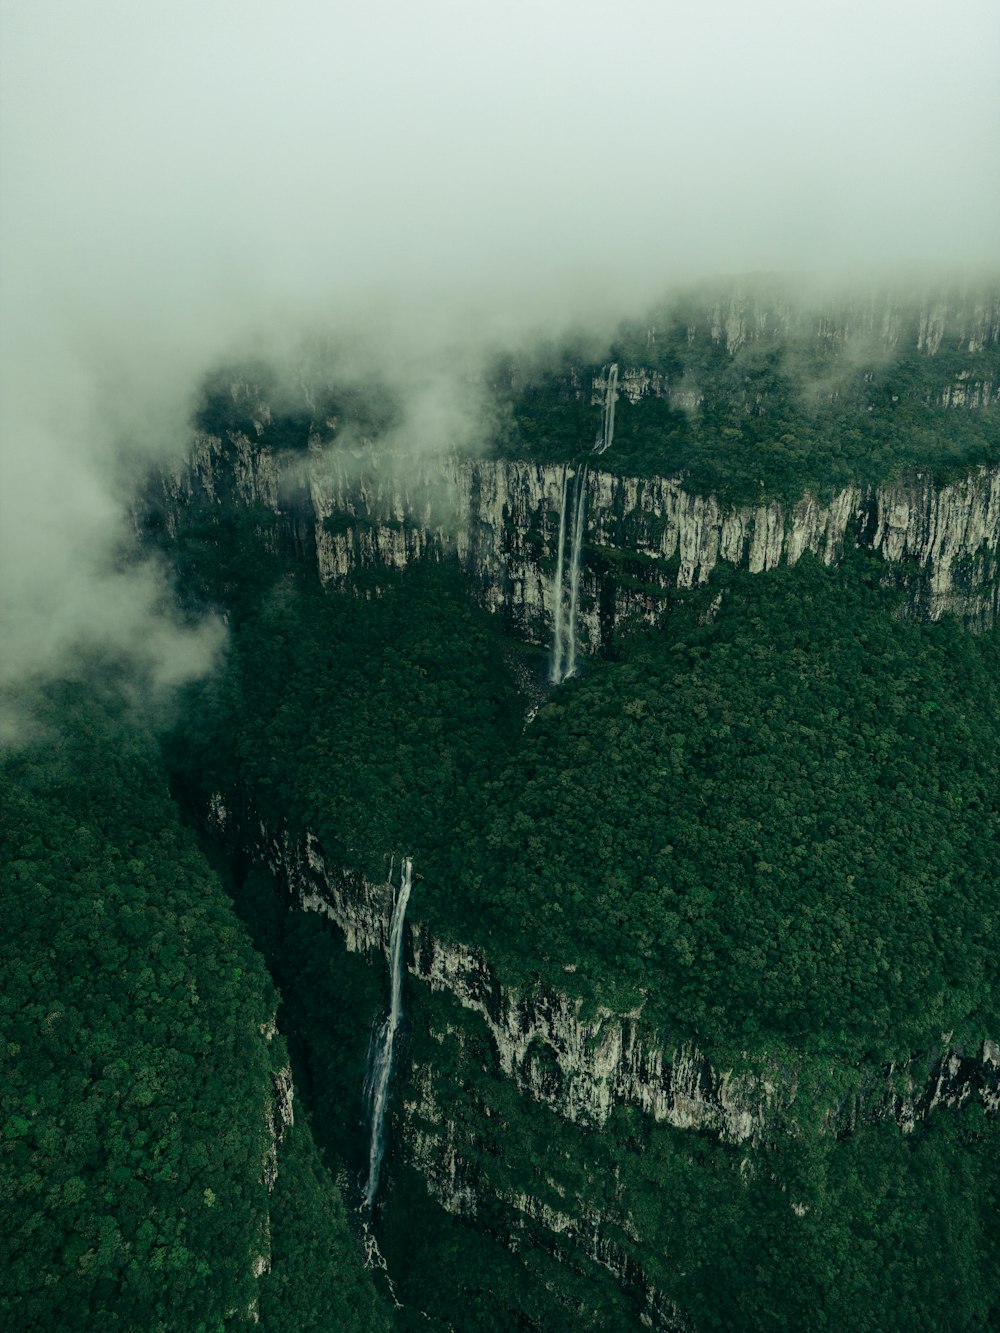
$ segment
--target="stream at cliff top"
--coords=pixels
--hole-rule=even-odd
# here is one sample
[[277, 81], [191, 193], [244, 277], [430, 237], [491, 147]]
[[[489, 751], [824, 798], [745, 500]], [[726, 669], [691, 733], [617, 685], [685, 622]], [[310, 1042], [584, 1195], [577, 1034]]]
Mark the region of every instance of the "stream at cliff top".
[[412, 885], [412, 860], [405, 857], [402, 867], [400, 889], [394, 905], [390, 924], [389, 955], [391, 981], [389, 1012], [374, 1036], [365, 1084], [371, 1107], [371, 1127], [368, 1177], [362, 1201], [362, 1210], [371, 1211], [378, 1190], [380, 1170], [385, 1150], [385, 1115], [392, 1068], [394, 1040], [402, 1014], [402, 998], [405, 913]]

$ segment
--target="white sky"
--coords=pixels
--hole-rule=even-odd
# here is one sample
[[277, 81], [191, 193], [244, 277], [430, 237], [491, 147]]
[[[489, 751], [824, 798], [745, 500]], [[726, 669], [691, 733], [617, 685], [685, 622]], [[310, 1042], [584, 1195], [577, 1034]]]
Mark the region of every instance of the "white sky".
[[57, 627], [60, 582], [100, 558], [118, 512], [104, 458], [109, 439], [123, 428], [157, 447], [170, 436], [200, 371], [251, 329], [289, 327], [316, 315], [347, 323], [377, 306], [417, 334], [469, 314], [513, 328], [604, 305], [626, 313], [676, 279], [764, 269], [879, 270], [902, 264], [995, 267], [1000, 251], [1000, 7], [995, 0], [833, 0], [817, 5], [787, 0], [622, 0], [618, 3], [422, 0], [0, 0], [0, 277], [4, 474], [0, 505], [0, 562], [30, 573], [3, 579], [23, 621], [26, 595], [47, 606]]
[[1000, 7], [992, 0], [872, 0], [817, 4], [735, 0], [520, 3], [475, 0], [356, 3], [192, 0], [5, 0], [0, 9], [5, 240], [43, 262], [51, 283], [76, 287], [87, 268], [86, 304], [106, 281], [116, 302], [122, 285], [193, 299], [206, 284], [214, 301], [300, 298], [406, 280], [505, 288], [523, 266], [529, 289], [595, 267], [619, 283], [656, 283], [677, 273], [931, 261], [993, 261], [1000, 250]]

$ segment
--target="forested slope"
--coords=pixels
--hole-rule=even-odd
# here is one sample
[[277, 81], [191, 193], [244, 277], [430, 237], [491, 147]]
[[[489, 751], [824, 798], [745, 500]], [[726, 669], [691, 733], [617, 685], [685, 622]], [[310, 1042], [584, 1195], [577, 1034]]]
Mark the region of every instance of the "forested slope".
[[[224, 791], [242, 781], [262, 810], [317, 832], [334, 863], [381, 874], [389, 853], [416, 855], [422, 878], [419, 912], [445, 935], [482, 944], [513, 980], [546, 973], [565, 989], [627, 1009], [639, 1001], [675, 1034], [722, 1047], [781, 1038], [852, 1059], [906, 1057], [951, 1031], [978, 1042], [1000, 1026], [992, 994], [999, 948], [994, 874], [1000, 850], [995, 758], [1000, 740], [1000, 694], [996, 637], [900, 620], [870, 563], [861, 557], [833, 571], [807, 560], [764, 577], [737, 574], [675, 609], [665, 632], [631, 639], [619, 661], [599, 664], [552, 695], [523, 733], [513, 714], [513, 684], [498, 662], [500, 644], [462, 596], [456, 573], [435, 566], [384, 579], [375, 603], [298, 588], [241, 626], [225, 686], [209, 688], [219, 712], [194, 718], [187, 767]], [[718, 585], [724, 589], [718, 614], [703, 614]]]
[[0, 1293], [0, 1323], [23, 1330], [129, 1329], [210, 1330], [250, 1328], [260, 1311], [266, 1328], [376, 1328], [380, 1319], [333, 1184], [316, 1159], [307, 1120], [288, 1128], [279, 1095], [287, 1054], [273, 1027], [277, 998], [267, 972], [169, 798], [155, 740], [128, 698], [127, 681], [111, 672], [111, 681], [59, 686], [31, 710], [30, 738], [4, 756], [0, 832], [3, 917], [1, 1008], [5, 1057], [0, 1113], [4, 1264]]
[[[538, 680], [545, 661], [501, 639], [447, 563], [378, 574], [379, 595], [322, 592], [295, 575], [257, 613], [240, 613], [225, 678], [195, 693], [174, 743], [174, 766], [194, 808], [211, 791], [242, 792], [274, 828], [318, 834], [326, 859], [384, 878], [388, 855], [414, 854], [419, 873], [409, 918], [459, 950], [477, 944], [493, 968], [494, 984], [580, 997], [586, 1008], [640, 1009], [651, 1043], [695, 1042], [718, 1067], [761, 1068], [799, 1088], [766, 1142], [740, 1148], [618, 1108], [600, 1131], [570, 1124], [516, 1091], [474, 1017], [410, 981], [408, 1031], [379, 1231], [406, 1306], [471, 1330], [633, 1327], [644, 1281], [697, 1328], [739, 1329], [986, 1327], [995, 1309], [996, 1125], [979, 1102], [934, 1110], [907, 1135], [888, 1115], [892, 1059], [916, 1082], [930, 1078], [944, 1038], [971, 1056], [998, 1029], [996, 915], [998, 685], [996, 635], [968, 636], [953, 622], [925, 626], [899, 617], [899, 595], [880, 585], [881, 566], [861, 555], [834, 570], [808, 560], [761, 577], [738, 571], [679, 598], [663, 632], [642, 635], [550, 694], [531, 722], [512, 715], [515, 677]], [[338, 950], [336, 931], [256, 865], [233, 888], [286, 994], [285, 1019], [329, 1148], [361, 1164], [360, 1097], [337, 1091], [338, 1068], [353, 1067], [358, 1085], [382, 971]], [[580, 1256], [603, 1245], [630, 1277], [617, 1286]], [[425, 1194], [430, 1180], [449, 1202], [450, 1218]], [[934, 1264], [948, 1266], [947, 1282], [922, 1280]], [[550, 1056], [540, 1043], [529, 1056], [543, 1071]]]
[[1000, 745], [1000, 663], [995, 636], [968, 636], [951, 622], [925, 627], [893, 617], [894, 601], [862, 558], [829, 571], [804, 558], [795, 569], [732, 577], [709, 624], [694, 606], [676, 611], [663, 634], [630, 640], [619, 662], [600, 667], [552, 697], [485, 795], [482, 833], [456, 841], [453, 875], [477, 904], [474, 916], [489, 923], [491, 946], [515, 967], [526, 954], [577, 968], [567, 985], [628, 1005], [641, 997], [670, 1029], [716, 1046], [789, 1036], [799, 1045], [852, 1058], [900, 1058], [947, 1030], [978, 1040], [1000, 1028], [994, 996], [1000, 943], [996, 882], [1000, 835], [996, 758]]
[[[653, 540], [664, 513], [625, 513], [623, 476], [681, 476], [693, 526], [739, 501], [757, 532], [767, 499], [810, 503], [839, 486], [960, 475], [998, 460], [999, 321], [994, 297], [812, 312], [752, 291], [714, 302], [677, 300], [611, 336], [493, 361], [479, 381], [482, 450], [518, 464], [483, 508], [496, 469], [467, 470], [468, 499], [496, 584], [459, 559], [456, 535], [425, 541], [412, 491], [402, 512], [350, 491], [408, 490], [407, 405], [389, 375], [362, 384], [304, 370], [293, 392], [264, 366], [212, 379], [198, 414], [195, 462], [137, 504], [143, 540], [172, 564], [181, 609], [224, 616], [230, 640], [218, 672], [181, 693], [163, 745], [133, 679], [106, 666], [31, 701], [32, 727], [3, 755], [0, 832], [4, 902], [2, 1149], [5, 1261], [0, 1317], [23, 1329], [527, 1329], [844, 1330], [984, 1330], [1000, 1319], [996, 1051], [1000, 984], [998, 632], [966, 635], [955, 620], [918, 624], [920, 567], [851, 548], [879, 502], [860, 490], [832, 569], [810, 556], [761, 574], [711, 561], [685, 581]], [[389, 865], [414, 857], [404, 1021], [390, 1101], [391, 1147], [372, 1224], [403, 1306], [391, 1313], [361, 1266], [353, 1206], [368, 1152], [363, 1084], [370, 1030], [384, 1007]], [[600, 524], [581, 521], [581, 617], [614, 622], [614, 597], [627, 604], [618, 634], [591, 634], [579, 675], [552, 688], [543, 640], [566, 507], [564, 467], [543, 478], [535, 465], [589, 462], [611, 362], [622, 385]], [[962, 587], [995, 588], [993, 508], [948, 567]], [[323, 893], [339, 875], [371, 915], [362, 949], [350, 953]], [[324, 589], [319, 543], [355, 525], [371, 559], [344, 562]], [[584, 1065], [609, 1051], [599, 1114], [570, 1095]], [[513, 607], [533, 579], [530, 636]], [[524, 503], [522, 465], [536, 468], [537, 505]], [[282, 1109], [290, 1064], [297, 1088], [295, 1124]], [[384, 471], [364, 472], [386, 439], [395, 451]], [[911, 505], [906, 518], [934, 526], [938, 509]], [[740, 1106], [739, 1088], [763, 1088], [759, 1107]], [[692, 1076], [677, 1092], [673, 1059]], [[733, 1117], [712, 1117], [724, 1092]]]

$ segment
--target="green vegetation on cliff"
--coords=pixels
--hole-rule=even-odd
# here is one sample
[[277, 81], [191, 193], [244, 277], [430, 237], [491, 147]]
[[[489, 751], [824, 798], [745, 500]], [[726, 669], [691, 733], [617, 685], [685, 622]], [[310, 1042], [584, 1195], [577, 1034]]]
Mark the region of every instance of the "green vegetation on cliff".
[[993, 887], [1000, 848], [995, 759], [1000, 741], [1000, 666], [996, 636], [967, 636], [954, 624], [922, 625], [898, 619], [869, 562], [861, 557], [838, 570], [808, 560], [765, 576], [730, 573], [718, 614], [704, 624], [708, 593], [694, 593], [672, 613], [666, 631], [629, 640], [618, 661], [598, 664], [551, 696], [532, 724], [522, 730], [494, 631], [464, 598], [456, 571], [437, 565], [382, 577], [377, 600], [298, 588], [276, 597], [236, 634], [227, 680], [192, 716], [184, 764], [191, 782], [231, 790], [241, 783], [267, 817], [318, 833], [331, 865], [359, 867], [378, 880], [390, 855], [413, 854], [422, 880], [414, 910], [444, 936], [480, 943], [508, 980], [530, 989], [535, 977], [622, 1009], [644, 999], [649, 1023], [718, 1050], [787, 1040], [815, 1053], [886, 1060], [926, 1050], [947, 1030], [973, 1042], [1000, 1028], [994, 1000], [1000, 937]]
[[[502, 983], [529, 993], [539, 984], [617, 1008], [641, 1004], [649, 1041], [667, 1046], [693, 1037], [711, 1061], [761, 1061], [800, 1086], [799, 1096], [769, 1142], [736, 1147], [617, 1108], [603, 1130], [568, 1123], [516, 1091], [476, 1015], [412, 986], [394, 1105], [420, 1137], [389, 1161], [377, 1230], [406, 1308], [399, 1327], [431, 1327], [625, 1330], [676, 1305], [694, 1329], [770, 1329], [986, 1328], [997, 1313], [995, 1126], [975, 1107], [938, 1111], [909, 1137], [894, 1124], [839, 1121], [846, 1103], [892, 1059], [913, 1057], [918, 1082], [947, 1031], [968, 1052], [999, 1029], [997, 878], [998, 637], [900, 619], [901, 601], [881, 585], [886, 566], [860, 554], [833, 570], [808, 559], [763, 576], [720, 570], [707, 589], [676, 592], [664, 630], [617, 643], [615, 660], [591, 661], [525, 724], [513, 677], [544, 665], [473, 605], [455, 562], [359, 573], [335, 591], [273, 555], [270, 591], [259, 596], [261, 567], [228, 551], [222, 580], [211, 539], [181, 547], [219, 603], [232, 607], [233, 640], [224, 678], [193, 691], [172, 748], [173, 771], [193, 807], [219, 789], [277, 828], [318, 833], [327, 863], [383, 879], [389, 855], [414, 854], [418, 870], [409, 918], [449, 941], [480, 945]], [[379, 1010], [380, 969], [340, 955], [332, 924], [296, 910], [286, 886], [244, 863], [231, 889], [284, 994], [281, 1018], [324, 1151], [362, 1169], [365, 1034]], [[581, 1224], [590, 1211], [626, 1277], [614, 1280]], [[445, 1216], [434, 1196], [456, 1173], [459, 1216]]]
[[[0, 957], [4, 983], [0, 1006], [6, 1071], [0, 1089], [0, 1191], [4, 1197], [0, 1324], [21, 1330], [249, 1330], [258, 1293], [255, 1261], [273, 1259], [266, 1301], [283, 1306], [262, 1328], [379, 1328], [373, 1288], [363, 1277], [333, 1182], [321, 1179], [305, 1123], [277, 1153], [279, 1191], [270, 1199], [263, 1176], [274, 1147], [269, 1121], [276, 1113], [272, 1072], [287, 1060], [281, 1039], [267, 1040], [278, 998], [263, 965], [170, 800], [153, 738], [121, 698], [123, 681], [56, 688], [34, 712], [35, 740], [6, 754], [0, 774], [0, 871], [4, 920]], [[295, 1181], [297, 1208], [286, 1202]], [[330, 1323], [338, 1307], [351, 1312]]]
[[370, 1274], [362, 1268], [359, 1248], [349, 1229], [345, 1206], [315, 1145], [308, 1122], [300, 1117], [282, 1142], [278, 1176], [271, 1198], [272, 1238], [270, 1271], [262, 1278], [258, 1329], [266, 1333], [388, 1333], [393, 1321], [377, 1297]]
[[403, 576], [384, 573], [343, 594], [325, 593], [317, 584], [289, 579], [241, 623], [234, 637], [226, 680], [196, 689], [176, 761], [191, 783], [229, 791], [239, 781], [267, 816], [319, 834], [332, 866], [363, 868], [375, 879], [384, 878], [390, 855], [413, 855], [420, 864], [447, 835], [456, 811], [479, 792], [520, 731], [519, 699], [503, 660], [504, 644], [489, 616], [473, 606], [456, 567], [448, 563], [420, 565]]
[[[907, 1134], [891, 1121], [861, 1120], [851, 1129], [779, 1133], [771, 1144], [726, 1143], [713, 1133], [656, 1122], [633, 1107], [618, 1106], [601, 1128], [574, 1123], [516, 1091], [509, 1077], [483, 1056], [481, 1023], [450, 996], [414, 987], [410, 1084], [405, 1093], [408, 1132], [421, 1141], [420, 1170], [402, 1162], [393, 1172], [383, 1244], [401, 1296], [467, 1333], [498, 1333], [516, 1327], [566, 1333], [581, 1329], [618, 1333], [644, 1326], [670, 1329], [673, 1311], [686, 1329], [735, 1333], [800, 1333], [804, 1330], [869, 1333], [968, 1333], [993, 1327], [1000, 1312], [1000, 1123], [977, 1106], [939, 1108]], [[433, 1196], [451, 1188], [457, 1216], [443, 1216]], [[502, 1227], [515, 1240], [510, 1249], [496, 1242]]]
[[631, 640], [620, 662], [600, 668], [555, 694], [525, 733], [507, 768], [487, 787], [481, 820], [454, 838], [451, 876], [475, 905], [467, 927], [508, 970], [523, 977], [525, 958], [554, 978], [568, 962], [577, 969], [566, 984], [621, 1007], [647, 995], [647, 1014], [680, 1037], [695, 1036], [710, 1048], [787, 1037], [807, 1049], [854, 1058], [895, 1058], [923, 1049], [945, 1030], [975, 1041], [1000, 1028], [994, 993], [1000, 977], [1000, 918], [995, 897], [1000, 831], [996, 760], [1000, 745], [1000, 658], [996, 636], [968, 636], [952, 623], [920, 625], [898, 619], [861, 560], [834, 571], [804, 559], [795, 569], [730, 577], [717, 616], [705, 625], [693, 606], [673, 613], [666, 633]]

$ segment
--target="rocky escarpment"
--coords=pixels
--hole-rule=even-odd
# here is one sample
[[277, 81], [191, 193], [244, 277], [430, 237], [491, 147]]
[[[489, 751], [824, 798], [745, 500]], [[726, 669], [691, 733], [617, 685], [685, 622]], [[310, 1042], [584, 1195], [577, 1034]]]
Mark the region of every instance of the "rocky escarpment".
[[[718, 1070], [691, 1042], [665, 1047], [644, 1026], [640, 1011], [620, 1015], [604, 1009], [586, 1015], [581, 1001], [541, 982], [528, 994], [504, 986], [482, 953], [459, 942], [439, 940], [411, 913], [408, 971], [413, 978], [477, 1015], [490, 1041], [498, 1071], [532, 1099], [552, 1108], [568, 1121], [591, 1126], [604, 1125], [615, 1106], [629, 1105], [677, 1128], [710, 1130], [730, 1142], [761, 1141], [794, 1103], [798, 1089], [797, 1071], [777, 1062], [757, 1062], [753, 1071]], [[387, 951], [392, 898], [390, 885], [373, 883], [357, 872], [342, 873], [328, 867], [315, 835], [293, 838], [287, 830], [272, 831], [252, 812], [233, 819], [228, 801], [217, 794], [210, 804], [209, 822], [215, 833], [269, 868], [304, 910], [323, 912], [339, 926], [348, 951]], [[938, 1106], [960, 1105], [977, 1097], [989, 1113], [1000, 1111], [1000, 1046], [989, 1040], [974, 1054], [954, 1049], [942, 1038], [942, 1048], [929, 1065], [929, 1077], [916, 1077], [915, 1066], [892, 1067], [868, 1079], [862, 1096], [830, 1113], [830, 1121], [841, 1128], [861, 1117], [892, 1118], [906, 1131]]]
[[[621, 1016], [604, 1011], [585, 1019], [580, 1002], [541, 986], [530, 997], [503, 988], [482, 954], [461, 944], [441, 942], [417, 922], [411, 929], [408, 972], [432, 991], [445, 992], [481, 1018], [491, 1038], [500, 1071], [525, 1092], [572, 1121], [600, 1125], [615, 1103], [628, 1102], [675, 1126], [708, 1128], [736, 1141], [762, 1136], [771, 1115], [795, 1090], [760, 1076], [717, 1073], [695, 1047], [686, 1045], [667, 1053], [649, 1048], [643, 1040], [638, 1014]], [[303, 910], [321, 911], [338, 925], [349, 951], [387, 950], [392, 894], [389, 884], [374, 884], [356, 872], [341, 873], [327, 868], [318, 840], [309, 833], [299, 842], [284, 831], [274, 833], [254, 816], [232, 822], [229, 803], [219, 796], [212, 799], [208, 820], [218, 836], [231, 839], [285, 883]], [[554, 1061], [537, 1059], [539, 1046], [544, 1046]]]
[[[747, 1171], [754, 1171], [754, 1150], [797, 1131], [798, 1102], [815, 1132], [835, 1136], [872, 1121], [892, 1120], [907, 1134], [940, 1107], [978, 1103], [989, 1114], [1000, 1112], [1000, 1047], [988, 1040], [976, 1051], [962, 1051], [945, 1038], [931, 1058], [885, 1069], [829, 1071], [831, 1085], [851, 1085], [816, 1113], [802, 1082], [803, 1067], [787, 1056], [744, 1061], [740, 1069], [717, 1068], [695, 1045], [665, 1043], [643, 1023], [642, 1012], [589, 1011], [550, 980], [523, 992], [505, 985], [481, 950], [438, 938], [420, 919], [418, 885], [411, 906], [407, 961], [408, 1059], [398, 1082], [395, 1142], [398, 1168], [412, 1170], [436, 1204], [513, 1247], [534, 1247], [574, 1274], [599, 1273], [628, 1295], [642, 1324], [664, 1330], [685, 1327], [661, 1283], [663, 1271], [650, 1248], [641, 1147], [627, 1147], [638, 1121], [732, 1145]], [[391, 886], [328, 865], [318, 838], [266, 823], [244, 795], [214, 796], [206, 815], [212, 833], [247, 860], [266, 866], [301, 910], [321, 913], [337, 925], [348, 951], [387, 956], [392, 898]], [[608, 1138], [622, 1147], [629, 1170], [609, 1169], [603, 1155]], [[516, 1147], [508, 1141], [514, 1124], [524, 1124], [527, 1139]], [[789, 1193], [788, 1206], [797, 1217], [806, 1206]], [[547, 1144], [544, 1157], [534, 1155], [539, 1143]], [[533, 1149], [526, 1130], [538, 1135]]]
[[[656, 624], [668, 608], [672, 590], [703, 584], [721, 563], [761, 572], [800, 560], [807, 552], [830, 565], [855, 546], [880, 554], [907, 590], [915, 613], [933, 620], [951, 612], [976, 629], [995, 623], [1000, 596], [1000, 469], [980, 469], [957, 481], [939, 486], [923, 475], [881, 487], [846, 487], [824, 502], [807, 494], [796, 504], [733, 505], [687, 491], [680, 479], [627, 477], [600, 470], [587, 470], [579, 634], [584, 650], [608, 649], [615, 635], [632, 624]], [[441, 457], [414, 462], [376, 453], [352, 459], [315, 446], [307, 457], [275, 456], [239, 433], [226, 441], [200, 436], [187, 466], [163, 480], [160, 505], [168, 531], [176, 532], [187, 516], [230, 504], [269, 518], [258, 525], [259, 541], [314, 561], [323, 583], [340, 584], [361, 570], [400, 569], [417, 560], [453, 555], [468, 573], [488, 609], [505, 616], [514, 631], [537, 643], [549, 640], [554, 610], [554, 571], [567, 468], [563, 466]]]
[[279, 1172], [279, 1150], [285, 1135], [294, 1123], [294, 1089], [291, 1067], [287, 1065], [272, 1073], [272, 1095], [264, 1112], [268, 1131], [267, 1149], [264, 1164], [263, 1178], [269, 1193], [273, 1191]]
[[[264, 1120], [266, 1131], [262, 1164], [262, 1178], [268, 1194], [272, 1194], [278, 1179], [281, 1144], [294, 1122], [294, 1089], [291, 1067], [286, 1064], [271, 1072], [270, 1085], [265, 1101]], [[259, 1279], [272, 1270], [272, 1239], [270, 1214], [265, 1212], [262, 1218], [262, 1230], [260, 1250], [252, 1259], [252, 1271], [255, 1279]], [[261, 1026], [261, 1034], [269, 1044], [277, 1034], [276, 1021]], [[259, 1315], [255, 1299], [248, 1312], [254, 1323], [258, 1322]]]
[[865, 291], [808, 289], [769, 274], [728, 283], [724, 290], [707, 289], [684, 302], [668, 303], [666, 310], [685, 320], [688, 338], [705, 337], [724, 347], [730, 355], [756, 342], [774, 337], [806, 339], [813, 344], [834, 347], [860, 346], [866, 352], [869, 363], [876, 362], [875, 348], [894, 348], [908, 344], [927, 357], [935, 357], [949, 342], [968, 357], [1000, 343], [1000, 295], [993, 284], [937, 283], [915, 292], [894, 284]]
[[[1000, 592], [1000, 471], [981, 471], [939, 488], [923, 477], [881, 488], [845, 488], [824, 504], [809, 495], [790, 509], [781, 505], [731, 506], [688, 492], [678, 479], [621, 477], [601, 470], [587, 473], [582, 638], [593, 650], [629, 621], [655, 622], [670, 588], [704, 584], [719, 563], [748, 567], [753, 574], [797, 561], [808, 551], [830, 565], [850, 546], [870, 547], [887, 561], [903, 565], [915, 608], [933, 620], [950, 611], [977, 625], [994, 623]], [[438, 478], [427, 474], [411, 487], [388, 474], [379, 481], [352, 482], [330, 457], [319, 456], [310, 475], [310, 497], [317, 517], [316, 544], [319, 573], [326, 583], [345, 578], [357, 567], [402, 566], [425, 555], [451, 549], [482, 587], [485, 605], [508, 614], [522, 633], [543, 642], [548, 636], [553, 604], [552, 576], [565, 469], [528, 463], [440, 463]]]

